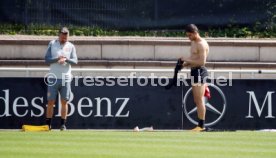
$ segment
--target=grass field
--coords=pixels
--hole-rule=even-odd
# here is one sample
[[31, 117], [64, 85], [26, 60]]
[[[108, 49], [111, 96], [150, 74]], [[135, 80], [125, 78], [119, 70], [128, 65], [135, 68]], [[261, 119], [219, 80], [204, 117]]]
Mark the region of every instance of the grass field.
[[208, 132], [196, 133], [185, 131], [168, 131], [146, 132], [118, 131], [103, 131], [85, 130], [83, 131], [67, 131], [61, 132], [57, 131], [45, 132], [29, 132], [7, 131], [0, 131], [0, 158], [56, 158], [82, 158], [86, 157], [95, 158], [186, 158], [272, 158], [276, 158], [276, 133], [270, 132], [238, 131], [240, 132]]

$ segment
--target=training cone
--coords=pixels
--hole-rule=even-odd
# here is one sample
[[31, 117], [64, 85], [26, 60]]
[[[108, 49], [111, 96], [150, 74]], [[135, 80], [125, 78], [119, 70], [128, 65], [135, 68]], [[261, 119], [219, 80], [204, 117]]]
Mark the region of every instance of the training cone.
[[35, 125], [23, 125], [22, 127], [22, 131], [26, 131], [24, 132], [31, 131], [38, 131], [36, 132], [43, 131], [49, 131], [49, 126], [47, 125], [33, 126]]

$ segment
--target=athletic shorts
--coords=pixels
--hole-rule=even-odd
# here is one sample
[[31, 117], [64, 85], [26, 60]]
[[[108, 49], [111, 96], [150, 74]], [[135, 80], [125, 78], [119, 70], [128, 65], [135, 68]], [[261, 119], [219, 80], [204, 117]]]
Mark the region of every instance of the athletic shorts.
[[195, 84], [198, 83], [206, 83], [207, 81], [208, 76], [208, 72], [206, 68], [207, 67], [200, 66], [202, 67], [192, 67], [191, 70], [191, 80], [192, 84], [195, 83]]
[[59, 92], [61, 99], [63, 99], [68, 101], [70, 97], [71, 89], [71, 82], [64, 82], [64, 84], [62, 79], [52, 79], [52, 81], [50, 80], [51, 83], [55, 83], [52, 85], [48, 85], [48, 89], [47, 98], [48, 102], [50, 100], [56, 100], [56, 98]]

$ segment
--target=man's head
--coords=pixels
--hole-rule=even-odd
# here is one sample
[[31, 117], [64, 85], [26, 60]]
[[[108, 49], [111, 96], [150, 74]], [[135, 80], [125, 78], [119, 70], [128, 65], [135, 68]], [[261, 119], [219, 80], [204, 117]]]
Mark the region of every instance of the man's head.
[[69, 31], [67, 27], [62, 27], [59, 31], [59, 39], [60, 43], [65, 44], [63, 43], [67, 42], [69, 34]]
[[186, 35], [191, 41], [194, 41], [199, 38], [199, 32], [198, 34], [199, 31], [196, 25], [194, 24], [190, 24], [185, 27]]

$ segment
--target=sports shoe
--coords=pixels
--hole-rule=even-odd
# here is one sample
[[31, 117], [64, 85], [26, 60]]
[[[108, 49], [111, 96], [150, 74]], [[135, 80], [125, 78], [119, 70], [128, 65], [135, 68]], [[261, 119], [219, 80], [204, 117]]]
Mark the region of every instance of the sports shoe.
[[134, 129], [133, 128], [134, 132], [139, 132], [140, 130], [138, 126], [137, 125]]
[[61, 131], [65, 131], [66, 130], [66, 126], [65, 125], [61, 125], [60, 130]]
[[202, 132], [206, 130], [205, 128], [202, 128], [198, 126], [196, 126], [196, 127], [191, 130], [191, 131], [196, 132]]
[[49, 129], [50, 132], [51, 130], [51, 124], [50, 126], [48, 125], [47, 125]]

